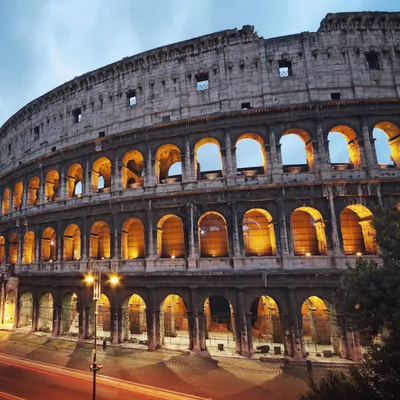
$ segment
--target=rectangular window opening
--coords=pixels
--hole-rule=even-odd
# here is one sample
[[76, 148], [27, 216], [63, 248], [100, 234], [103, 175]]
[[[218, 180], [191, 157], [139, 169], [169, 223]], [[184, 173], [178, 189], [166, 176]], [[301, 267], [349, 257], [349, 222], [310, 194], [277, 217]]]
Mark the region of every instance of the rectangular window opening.
[[74, 118], [74, 122], [77, 123], [81, 122], [82, 117], [81, 108], [77, 108], [75, 109], [74, 109], [72, 113]]
[[56, 146], [52, 147], [51, 151], [54, 152], [56, 151]]
[[162, 121], [163, 123], [170, 122], [171, 118], [170, 120], [170, 115], [165, 115], [167, 116], [162, 116]]
[[369, 69], [372, 70], [380, 70], [380, 66], [378, 53], [374, 52], [370, 52], [372, 53], [366, 53], [366, 57]]
[[251, 103], [249, 102], [244, 102], [246, 103], [241, 103], [241, 109], [243, 110], [247, 110], [252, 108], [251, 105]]
[[331, 93], [331, 100], [340, 100], [341, 98], [341, 93], [339, 92], [333, 92], [335, 93]]
[[197, 75], [196, 74], [197, 86], [197, 91], [201, 91], [208, 90], [209, 88], [209, 82], [208, 73], [202, 73]]
[[98, 136], [100, 137], [98, 138], [105, 137], [105, 131], [100, 131], [102, 132], [99, 132]]
[[131, 107], [136, 105], [137, 103], [136, 91], [134, 90], [132, 90], [127, 93], [127, 97], [129, 102], [129, 106]]
[[40, 133], [40, 128], [41, 127], [37, 126], [36, 127], [35, 126], [33, 130], [34, 134], [34, 139], [36, 139], [34, 140], [39, 139]]
[[293, 76], [292, 65], [291, 61], [284, 60], [280, 60], [278, 61], [279, 65], [279, 74], [281, 78], [292, 76]]
[[8, 152], [10, 155], [12, 147], [11, 143], [10, 142], [8, 145]]

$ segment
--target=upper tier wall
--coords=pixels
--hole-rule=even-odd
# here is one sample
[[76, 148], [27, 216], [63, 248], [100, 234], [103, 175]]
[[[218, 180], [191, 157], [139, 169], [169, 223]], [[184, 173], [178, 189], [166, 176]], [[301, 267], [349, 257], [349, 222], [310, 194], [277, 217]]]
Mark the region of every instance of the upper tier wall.
[[[331, 93], [340, 93], [340, 99], [383, 98], [400, 97], [400, 13], [345, 13], [327, 15], [316, 33], [306, 33], [271, 39], [259, 38], [251, 26], [223, 31], [149, 51], [117, 62], [74, 79], [31, 102], [9, 119], [0, 130], [0, 176], [21, 164], [61, 149], [98, 138], [100, 133], [108, 135], [156, 124], [166, 120], [176, 120], [241, 109], [243, 103], [250, 103], [251, 108], [331, 100]], [[208, 74], [209, 90], [197, 91], [197, 74]], [[291, 61], [291, 76], [281, 78], [278, 67]], [[372, 53], [377, 60], [378, 70], [369, 64], [366, 55]], [[130, 106], [128, 94], [135, 90], [137, 105]], [[80, 118], [75, 112], [80, 109]]]

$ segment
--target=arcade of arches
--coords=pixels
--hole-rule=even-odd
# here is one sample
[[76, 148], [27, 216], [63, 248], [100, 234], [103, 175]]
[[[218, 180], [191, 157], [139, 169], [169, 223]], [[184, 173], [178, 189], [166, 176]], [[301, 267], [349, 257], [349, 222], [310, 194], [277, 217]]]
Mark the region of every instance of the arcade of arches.
[[[98, 336], [102, 339], [109, 339], [114, 343], [128, 342], [153, 349], [164, 347], [174, 349], [189, 349], [197, 351], [224, 351], [230, 354], [239, 353], [246, 356], [253, 354], [256, 348], [268, 348], [271, 353], [299, 358], [319, 354], [331, 354], [355, 360], [360, 358], [360, 346], [357, 332], [349, 329], [342, 314], [337, 314], [335, 307], [328, 301], [312, 295], [305, 299], [301, 306], [289, 306], [285, 300], [279, 305], [275, 298], [266, 294], [257, 297], [241, 308], [224, 295], [213, 294], [203, 300], [199, 298], [195, 306], [192, 296], [188, 304], [180, 295], [170, 294], [160, 301], [159, 305], [150, 306], [140, 294], [134, 293], [122, 299], [116, 297], [111, 303], [108, 295], [102, 293], [98, 306]], [[54, 336], [63, 335], [83, 339], [93, 338], [94, 305], [92, 300], [82, 294], [70, 292], [61, 296], [47, 292], [34, 295], [30, 292], [21, 292], [17, 299], [15, 290], [8, 290], [2, 311], [2, 326], [10, 328], [46, 332]], [[242, 292], [238, 291], [239, 305]]]
[[[66, 261], [78, 261], [82, 259], [104, 260], [110, 259], [115, 248], [120, 248], [120, 258], [127, 260], [134, 259], [144, 259], [151, 250], [147, 248], [148, 242], [143, 222], [137, 218], [129, 218], [123, 223], [121, 233], [116, 237], [111, 231], [110, 226], [105, 221], [97, 221], [90, 227], [89, 254], [83, 254], [83, 242], [87, 239], [82, 236], [80, 227], [76, 224], [69, 224], [59, 238], [53, 227], [47, 226], [40, 235], [29, 229], [20, 239], [17, 233], [13, 232], [8, 237], [0, 236], [0, 264], [6, 262], [12, 264], [30, 264], [34, 262], [53, 262], [59, 259]], [[294, 210], [290, 215], [290, 246], [294, 256], [328, 256], [328, 242], [325, 222], [321, 213], [313, 207], [303, 206]], [[373, 214], [366, 206], [355, 204], [344, 207], [340, 213], [340, 235], [343, 255], [375, 255], [378, 251], [375, 240], [375, 231], [372, 224]], [[245, 212], [242, 220], [241, 245], [244, 257], [277, 256], [276, 238], [279, 232], [270, 213], [264, 209], [254, 208]], [[230, 256], [231, 252], [230, 236], [233, 232], [223, 215], [215, 211], [207, 211], [198, 220], [198, 246], [200, 258], [225, 258]], [[162, 258], [185, 258], [188, 253], [187, 232], [181, 218], [173, 214], [168, 214], [158, 220], [156, 235], [157, 257]], [[40, 248], [40, 255], [36, 250]], [[119, 237], [119, 242], [114, 244]], [[23, 246], [19, 246], [20, 240]]]

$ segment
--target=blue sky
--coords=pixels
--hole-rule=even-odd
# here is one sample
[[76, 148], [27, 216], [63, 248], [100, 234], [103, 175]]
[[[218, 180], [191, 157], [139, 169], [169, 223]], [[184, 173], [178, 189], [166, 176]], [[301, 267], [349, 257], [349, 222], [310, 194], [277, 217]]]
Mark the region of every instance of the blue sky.
[[149, 0], [145, 1], [133, 0], [0, 0], [0, 124], [4, 123], [9, 117], [28, 102], [49, 90], [79, 75], [128, 56], [163, 45], [217, 31], [242, 26], [246, 24], [253, 25], [260, 36], [271, 37], [307, 31], [317, 31], [321, 19], [329, 12], [362, 11], [393, 11], [400, 10], [399, 0], [287, 0], [278, 2], [269, 0]]

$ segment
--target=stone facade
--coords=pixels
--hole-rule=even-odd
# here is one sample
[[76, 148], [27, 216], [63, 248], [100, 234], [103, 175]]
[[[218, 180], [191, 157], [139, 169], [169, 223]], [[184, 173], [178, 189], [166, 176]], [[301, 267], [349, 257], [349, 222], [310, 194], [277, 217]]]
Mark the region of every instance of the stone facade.
[[[230, 302], [235, 344], [238, 354], [253, 354], [254, 300], [269, 295], [278, 305], [285, 349], [288, 356], [303, 358], [306, 354], [302, 332], [302, 304], [311, 296], [318, 296], [334, 311], [338, 332], [334, 351], [346, 358], [359, 359], [357, 337], [331, 296], [340, 285], [343, 269], [358, 256], [347, 249], [342, 210], [356, 212], [366, 257], [377, 258], [370, 222], [373, 208], [398, 201], [400, 189], [399, 149], [400, 133], [400, 13], [328, 14], [317, 31], [270, 39], [259, 38], [251, 26], [220, 32], [145, 52], [78, 77], [26, 105], [0, 128], [0, 192], [2, 196], [2, 215], [0, 219], [0, 262], [3, 273], [1, 318], [4, 324], [9, 291], [15, 296], [13, 324], [20, 327], [22, 313], [32, 330], [40, 329], [44, 306], [52, 308], [52, 334], [61, 334], [65, 297], [75, 292], [79, 308], [78, 337], [90, 337], [91, 293], [81, 279], [93, 269], [119, 273], [123, 283], [115, 289], [104, 280], [104, 292], [109, 300], [110, 337], [115, 344], [124, 340], [127, 298], [136, 293], [145, 303], [148, 345], [153, 349], [163, 344], [164, 299], [171, 294], [180, 296], [186, 307], [189, 348], [200, 351], [206, 350], [207, 326], [204, 303], [211, 296], [222, 296]], [[245, 243], [244, 220], [249, 210], [264, 210], [269, 225], [271, 253], [250, 256]], [[226, 231], [226, 253], [217, 257], [203, 253], [201, 220], [208, 215], [218, 215]], [[308, 164], [294, 169], [282, 164], [280, 137], [291, 133], [303, 138]], [[247, 137], [260, 143], [265, 165], [252, 172], [237, 168], [236, 144]], [[316, 250], [298, 253], [293, 215], [295, 211], [308, 212], [314, 223]], [[196, 152], [201, 143], [216, 143], [220, 151], [222, 168], [211, 178], [198, 171]], [[180, 255], [164, 256], [161, 222], [169, 215], [175, 216], [183, 237]], [[347, 139], [351, 164], [340, 167], [329, 162], [328, 133], [338, 131]], [[377, 127], [387, 134], [395, 167], [383, 168], [377, 162], [372, 131]], [[143, 256], [128, 257], [126, 220], [141, 221], [144, 240]], [[182, 162], [182, 174], [170, 180], [168, 169], [176, 160]], [[51, 307], [40, 305], [46, 292], [51, 294]], [[82, 186], [82, 193], [73, 193], [78, 181]]]

